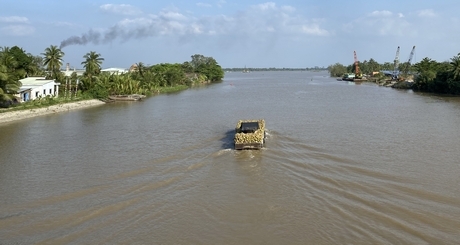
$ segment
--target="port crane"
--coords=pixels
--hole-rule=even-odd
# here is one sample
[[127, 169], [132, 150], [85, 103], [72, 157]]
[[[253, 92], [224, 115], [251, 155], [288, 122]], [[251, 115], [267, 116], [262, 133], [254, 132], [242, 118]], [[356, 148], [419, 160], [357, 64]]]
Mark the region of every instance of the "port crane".
[[412, 59], [414, 55], [415, 47], [417, 46], [413, 46], [413, 47], [409, 56], [409, 58], [407, 62], [405, 63], [404, 64], [402, 72], [404, 75], [408, 75], [410, 68]]
[[417, 46], [413, 46], [413, 47], [410, 54], [408, 61], [409, 65], [411, 65], [411, 62], [414, 55], [415, 47]]
[[355, 73], [355, 77], [356, 79], [360, 79], [362, 78], [362, 74], [359, 67], [359, 63], [357, 58], [356, 51], [354, 51], [354, 59]]
[[396, 79], [397, 78], [397, 74], [399, 65], [399, 56], [400, 48], [398, 45], [395, 58], [394, 63], [393, 79]]

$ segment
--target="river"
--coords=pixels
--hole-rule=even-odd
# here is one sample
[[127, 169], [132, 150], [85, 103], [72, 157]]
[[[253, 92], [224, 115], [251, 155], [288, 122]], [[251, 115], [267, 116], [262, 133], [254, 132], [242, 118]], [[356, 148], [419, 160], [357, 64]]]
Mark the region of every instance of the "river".
[[[459, 244], [460, 237], [460, 98], [419, 93], [376, 86], [371, 83], [354, 84], [329, 78], [326, 72], [272, 72], [227, 73], [222, 83], [199, 87], [172, 94], [150, 97], [140, 102], [118, 102], [96, 107], [27, 119], [0, 125], [0, 244], [413, 244]], [[267, 131], [266, 149], [252, 151], [236, 151], [232, 149], [234, 128], [239, 119], [265, 119]]]

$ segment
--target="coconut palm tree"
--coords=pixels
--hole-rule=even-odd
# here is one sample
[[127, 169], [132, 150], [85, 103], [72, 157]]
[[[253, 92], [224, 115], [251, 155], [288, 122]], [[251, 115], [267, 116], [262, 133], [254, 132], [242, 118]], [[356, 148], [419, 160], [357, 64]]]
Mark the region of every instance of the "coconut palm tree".
[[21, 84], [18, 80], [14, 79], [8, 71], [7, 66], [4, 65], [0, 63], [0, 105], [2, 101], [6, 101], [11, 100], [20, 88]]
[[145, 71], [147, 68], [143, 62], [140, 62], [136, 64], [136, 71], [139, 72], [140, 77], [143, 78], [144, 76]]
[[43, 75], [43, 71], [44, 71], [43, 67], [44, 60], [42, 56], [35, 56], [31, 54], [27, 54], [31, 60], [32, 61], [29, 65], [27, 69], [28, 71], [28, 75], [31, 76], [39, 76]]
[[13, 72], [17, 66], [17, 63], [13, 56], [11, 55], [9, 47], [0, 47], [0, 64], [4, 65], [9, 72]]
[[101, 69], [101, 65], [104, 59], [104, 58], [101, 57], [101, 55], [93, 51], [90, 51], [90, 52], [84, 55], [83, 58], [86, 60], [81, 63], [84, 67], [86, 71], [85, 72], [89, 75], [95, 75], [99, 74]]
[[59, 47], [52, 45], [51, 46], [46, 48], [44, 53], [41, 54], [44, 56], [44, 60], [43, 64], [46, 66], [46, 70], [50, 76], [54, 79], [56, 79], [61, 67], [63, 63], [63, 59], [64, 53]]
[[455, 56], [452, 58], [450, 63], [452, 67], [451, 66], [451, 71], [453, 75], [454, 79], [455, 80], [460, 78], [460, 53], [456, 56]]
[[93, 51], [91, 51], [86, 54], [82, 57], [86, 60], [80, 63], [85, 67], [85, 73], [83, 74], [82, 85], [82, 89], [85, 90], [91, 89], [98, 79], [97, 80], [97, 75], [100, 73], [102, 61], [105, 59], [101, 57], [101, 55]]
[[76, 84], [74, 86], [75, 89], [74, 93], [74, 97], [76, 97], [78, 93], [78, 86], [79, 78], [76, 72], [73, 72], [70, 77], [70, 87], [72, 91], [72, 84]]
[[19, 89], [22, 84], [16, 79], [14, 75], [14, 71], [17, 65], [17, 63], [14, 58], [10, 53], [9, 47], [0, 47], [0, 105], [2, 101], [8, 101], [12, 99]]

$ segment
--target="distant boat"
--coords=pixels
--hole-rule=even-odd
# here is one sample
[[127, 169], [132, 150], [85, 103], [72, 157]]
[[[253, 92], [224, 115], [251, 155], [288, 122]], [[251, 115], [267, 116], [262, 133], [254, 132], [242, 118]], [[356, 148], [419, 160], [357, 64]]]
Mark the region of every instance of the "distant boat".
[[246, 65], [242, 72], [245, 73], [249, 73], [249, 71], [246, 67]]

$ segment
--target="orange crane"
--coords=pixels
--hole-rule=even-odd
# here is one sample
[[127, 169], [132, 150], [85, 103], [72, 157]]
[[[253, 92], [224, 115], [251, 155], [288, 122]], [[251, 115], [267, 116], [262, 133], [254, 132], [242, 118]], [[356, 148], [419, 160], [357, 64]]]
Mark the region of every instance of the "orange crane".
[[359, 67], [359, 63], [357, 58], [356, 51], [354, 51], [354, 57], [355, 73], [355, 77], [356, 79], [360, 79], [362, 78], [362, 74]]

